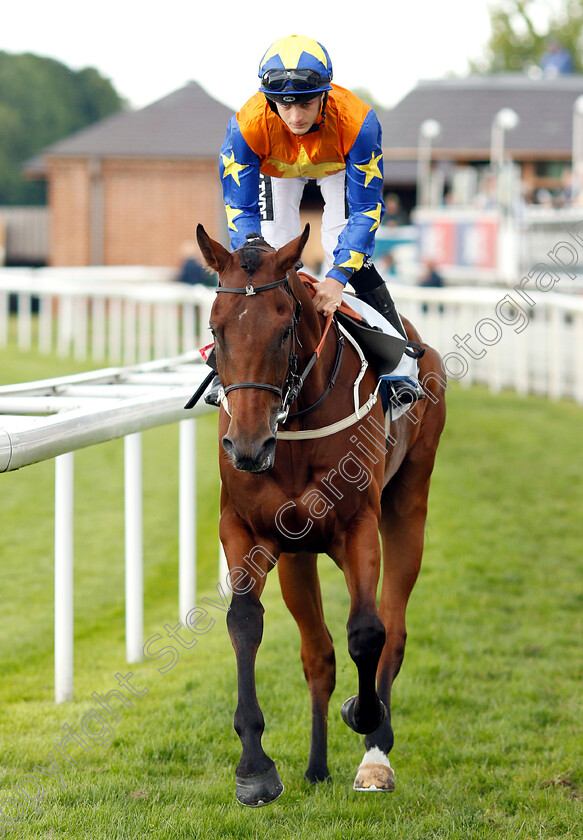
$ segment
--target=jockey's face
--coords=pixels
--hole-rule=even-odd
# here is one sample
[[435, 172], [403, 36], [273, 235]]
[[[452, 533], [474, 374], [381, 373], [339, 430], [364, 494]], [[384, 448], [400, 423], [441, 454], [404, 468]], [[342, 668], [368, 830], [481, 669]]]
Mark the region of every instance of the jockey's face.
[[288, 104], [276, 102], [276, 105], [279, 116], [294, 135], [301, 135], [306, 134], [318, 118], [322, 104], [323, 94], [320, 95], [306, 102], [300, 102]]

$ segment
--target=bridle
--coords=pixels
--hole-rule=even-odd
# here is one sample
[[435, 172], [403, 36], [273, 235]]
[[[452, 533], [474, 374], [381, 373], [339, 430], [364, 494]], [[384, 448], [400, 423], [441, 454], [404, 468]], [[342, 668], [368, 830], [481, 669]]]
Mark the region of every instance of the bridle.
[[[263, 382], [241, 382], [232, 384], [222, 389], [218, 394], [227, 410], [226, 396], [236, 389], [250, 389], [263, 390], [276, 394], [282, 402], [275, 421], [280, 424], [307, 414], [321, 404], [335, 383], [340, 366], [345, 341], [339, 332], [336, 358], [332, 373], [326, 389], [315, 403], [296, 413], [289, 415], [290, 408], [296, 401], [307, 377], [320, 355], [333, 316], [329, 316], [320, 340], [302, 374], [298, 374], [298, 355], [295, 348], [302, 346], [296, 334], [303, 306], [291, 287], [288, 273], [283, 277], [265, 285], [254, 287], [253, 282], [253, 274], [249, 272], [249, 284], [243, 287], [230, 287], [220, 286], [214, 290], [217, 294], [226, 293], [243, 295], [250, 297], [280, 287], [295, 301], [292, 317], [292, 341], [288, 359], [287, 375], [281, 387]], [[254, 244], [255, 248], [273, 253], [268, 249]]]

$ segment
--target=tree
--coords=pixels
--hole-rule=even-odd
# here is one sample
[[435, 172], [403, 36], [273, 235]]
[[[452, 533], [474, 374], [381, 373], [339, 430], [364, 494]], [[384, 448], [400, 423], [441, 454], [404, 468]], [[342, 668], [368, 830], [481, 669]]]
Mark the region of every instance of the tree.
[[583, 0], [561, 0], [559, 9], [549, 10], [547, 19], [542, 23], [537, 20], [536, 13], [541, 5], [533, 0], [503, 0], [499, 4], [491, 8], [490, 13], [492, 31], [483, 59], [471, 62], [471, 68], [474, 72], [489, 73], [512, 72], [527, 72], [533, 68], [540, 67], [541, 60], [546, 50], [549, 38], [555, 38], [570, 52], [574, 62], [576, 72], [583, 72], [583, 65], [581, 54], [581, 47], [583, 39]]
[[352, 92], [372, 108], [377, 114], [382, 112], [384, 110], [382, 105], [377, 101], [373, 95], [367, 88], [361, 87], [352, 88]]
[[110, 82], [91, 67], [76, 72], [56, 60], [31, 54], [10, 54], [0, 51], [0, 204], [44, 204], [45, 196], [44, 184], [26, 182], [21, 175], [22, 164], [46, 146], [91, 123], [121, 109], [124, 103]]

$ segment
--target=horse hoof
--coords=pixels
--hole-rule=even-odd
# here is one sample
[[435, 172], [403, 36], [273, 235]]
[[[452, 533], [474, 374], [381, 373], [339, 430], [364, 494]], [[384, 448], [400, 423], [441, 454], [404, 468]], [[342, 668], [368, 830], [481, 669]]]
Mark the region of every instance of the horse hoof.
[[383, 722], [387, 716], [387, 710], [385, 704], [379, 700], [379, 717], [366, 726], [361, 723], [357, 725], [355, 714], [355, 709], [358, 696], [354, 695], [346, 700], [341, 707], [341, 715], [343, 720], [351, 729], [360, 734], [369, 734], [375, 731]]
[[274, 764], [270, 769], [262, 773], [246, 777], [236, 777], [236, 798], [240, 804], [250, 807], [257, 807], [269, 804], [279, 798], [283, 792], [284, 788], [283, 784], [279, 776]]
[[368, 792], [391, 792], [395, 790], [395, 785], [394, 772], [391, 767], [384, 764], [376, 763], [363, 763], [359, 768], [353, 787], [355, 791]]
[[333, 780], [327, 768], [323, 768], [319, 770], [312, 770], [308, 769], [304, 775], [305, 780], [309, 783], [314, 786], [321, 783], [329, 783]]

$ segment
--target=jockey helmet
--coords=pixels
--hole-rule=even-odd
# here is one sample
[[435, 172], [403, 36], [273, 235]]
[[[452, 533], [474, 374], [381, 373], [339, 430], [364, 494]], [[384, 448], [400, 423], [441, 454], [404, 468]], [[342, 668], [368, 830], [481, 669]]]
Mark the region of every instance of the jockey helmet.
[[330, 57], [323, 45], [313, 39], [297, 35], [293, 35], [274, 42], [261, 59], [258, 76], [261, 80], [260, 91], [264, 93], [268, 99], [279, 102], [290, 103], [309, 100], [321, 93], [331, 90], [332, 66]]

